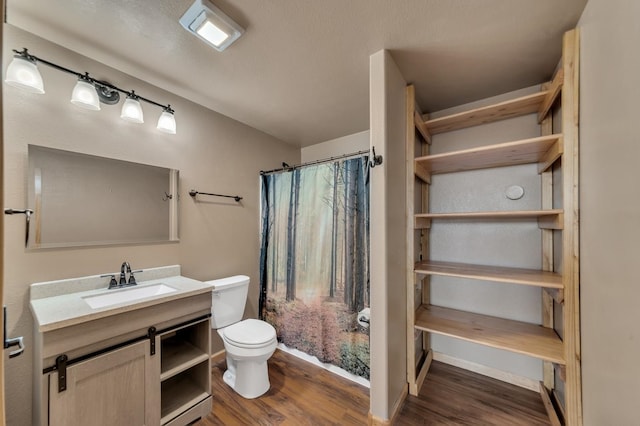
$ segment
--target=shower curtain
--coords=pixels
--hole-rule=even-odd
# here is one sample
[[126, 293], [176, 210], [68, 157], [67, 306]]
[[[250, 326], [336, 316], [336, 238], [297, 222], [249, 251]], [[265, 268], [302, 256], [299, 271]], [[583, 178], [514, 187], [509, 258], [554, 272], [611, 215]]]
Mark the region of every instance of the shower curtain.
[[259, 307], [262, 319], [272, 324], [277, 330], [278, 340], [290, 348], [294, 348], [369, 380], [370, 353], [369, 348], [369, 167], [368, 156], [330, 162], [262, 176], [262, 241], [260, 259], [261, 294]]

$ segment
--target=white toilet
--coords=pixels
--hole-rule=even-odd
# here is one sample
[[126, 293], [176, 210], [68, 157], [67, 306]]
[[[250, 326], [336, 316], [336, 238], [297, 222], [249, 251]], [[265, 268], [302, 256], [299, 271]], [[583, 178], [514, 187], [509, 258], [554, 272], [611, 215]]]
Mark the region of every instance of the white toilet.
[[269, 323], [255, 319], [248, 319], [241, 321], [245, 306], [250, 280], [248, 276], [240, 275], [206, 282], [212, 286], [212, 326], [223, 339], [226, 352], [227, 369], [223, 376], [224, 381], [239, 394], [243, 397], [249, 399], [259, 397], [268, 391], [270, 387], [268, 372], [267, 361], [275, 351], [277, 344], [276, 330]]

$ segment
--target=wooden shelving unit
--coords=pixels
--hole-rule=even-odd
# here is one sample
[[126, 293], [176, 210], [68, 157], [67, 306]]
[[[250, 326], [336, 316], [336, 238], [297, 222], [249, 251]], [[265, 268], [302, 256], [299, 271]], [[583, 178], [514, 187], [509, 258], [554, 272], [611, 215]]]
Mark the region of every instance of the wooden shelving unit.
[[557, 134], [511, 142], [434, 155], [424, 156], [415, 159], [415, 174], [425, 182], [430, 183], [430, 175], [480, 169], [532, 163], [540, 163], [540, 174], [548, 169], [562, 153], [562, 135]]
[[425, 125], [431, 135], [447, 132], [502, 120], [536, 112], [540, 109], [549, 92], [545, 90], [540, 92], [488, 106], [474, 109], [456, 114], [430, 120], [425, 119]]
[[436, 261], [423, 261], [415, 264], [414, 272], [422, 274], [446, 276], [517, 284], [559, 289], [563, 289], [562, 276], [556, 273], [547, 271], [517, 268], [466, 264]]
[[550, 209], [548, 210], [506, 211], [467, 212], [435, 213], [419, 213], [414, 215], [414, 227], [418, 229], [424, 229], [429, 228], [432, 220], [511, 220], [534, 219], [538, 221], [539, 228], [544, 229], [562, 229], [563, 225], [563, 209]]
[[565, 365], [562, 343], [557, 334], [551, 329], [523, 322], [494, 317], [430, 305], [422, 305], [416, 312], [415, 328], [449, 336], [500, 349], [508, 350]]
[[[415, 218], [407, 233], [408, 258], [407, 309], [408, 373], [409, 393], [417, 395], [426, 377], [433, 354], [430, 347], [430, 334], [435, 333], [537, 358], [543, 361], [543, 380], [540, 387], [543, 400], [552, 403], [546, 404], [552, 423], [558, 421], [558, 415], [567, 425], [582, 425], [580, 368], [578, 228], [578, 122], [578, 33], [574, 30], [564, 34], [562, 62], [552, 81], [542, 84], [540, 92], [487, 106], [433, 119], [421, 112], [415, 100], [415, 92], [412, 86], [407, 87], [407, 212]], [[542, 262], [539, 269], [527, 269], [430, 260], [429, 232], [433, 221], [498, 222], [536, 221], [540, 230]], [[534, 163], [540, 176], [542, 198], [540, 210], [445, 212], [431, 212], [429, 208], [429, 188], [433, 175]], [[430, 302], [430, 277], [435, 275], [475, 280], [480, 287], [487, 281], [524, 286], [540, 287], [542, 294], [542, 324], [533, 324], [437, 306]], [[542, 136], [432, 155], [428, 151], [434, 135], [534, 113], [538, 116]], [[561, 112], [561, 132], [553, 133], [553, 112]], [[554, 306], [562, 317], [562, 338], [556, 331]], [[554, 389], [558, 379], [564, 381], [564, 398], [560, 398]], [[561, 258], [561, 264], [554, 264], [554, 258]], [[556, 181], [552, 175], [559, 171]], [[554, 200], [562, 207], [555, 208]]]

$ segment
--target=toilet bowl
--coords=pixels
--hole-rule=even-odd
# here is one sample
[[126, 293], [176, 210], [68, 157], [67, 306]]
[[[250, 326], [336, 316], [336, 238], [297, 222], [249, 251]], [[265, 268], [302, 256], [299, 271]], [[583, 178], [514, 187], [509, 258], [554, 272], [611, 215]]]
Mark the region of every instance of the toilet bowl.
[[270, 386], [267, 361], [273, 354], [277, 345], [277, 338], [275, 329], [269, 324], [263, 321], [255, 319], [241, 320], [248, 291], [249, 277], [241, 275], [207, 282], [212, 286], [212, 328], [216, 329], [223, 341], [226, 353], [227, 369], [223, 376], [223, 381], [244, 398], [251, 399], [261, 396], [269, 390]]
[[239, 394], [245, 398], [250, 399], [260, 396], [268, 391], [270, 387], [268, 372], [267, 360], [273, 355], [277, 345], [277, 339], [275, 329], [266, 322], [254, 319], [248, 319], [216, 331], [223, 339], [226, 353], [227, 367], [222, 379]]

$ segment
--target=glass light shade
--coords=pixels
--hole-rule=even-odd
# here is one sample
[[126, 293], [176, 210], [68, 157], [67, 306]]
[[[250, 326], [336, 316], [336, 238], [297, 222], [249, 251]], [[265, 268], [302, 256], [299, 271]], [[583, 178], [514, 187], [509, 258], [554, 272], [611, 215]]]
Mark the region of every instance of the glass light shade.
[[79, 79], [73, 90], [72, 95], [71, 102], [76, 105], [87, 109], [94, 110], [100, 110], [99, 98], [95, 88], [92, 84], [84, 80]]
[[121, 118], [128, 121], [136, 123], [144, 123], [142, 108], [140, 102], [136, 99], [131, 97], [127, 97], [124, 102], [121, 112]]
[[163, 132], [171, 134], [176, 134], [176, 123], [175, 119], [174, 114], [166, 110], [162, 112], [162, 113], [158, 120], [157, 129]]
[[32, 93], [43, 94], [45, 93], [42, 78], [35, 63], [25, 58], [16, 55], [7, 68], [5, 82], [10, 85], [26, 90]]

